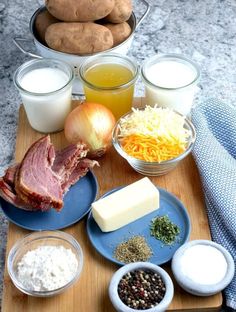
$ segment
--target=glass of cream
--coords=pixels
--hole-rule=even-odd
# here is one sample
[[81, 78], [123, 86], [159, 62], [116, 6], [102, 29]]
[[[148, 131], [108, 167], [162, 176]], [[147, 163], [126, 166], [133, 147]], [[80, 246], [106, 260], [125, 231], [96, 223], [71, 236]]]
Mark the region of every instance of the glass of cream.
[[197, 85], [200, 75], [199, 67], [191, 60], [179, 54], [166, 54], [162, 55], [156, 55], [145, 61], [141, 69], [141, 73], [142, 79], [145, 85], [145, 90], [146, 104], [152, 106], [156, 105], [163, 107], [168, 107], [184, 115], [188, 116], [191, 114], [191, 110], [193, 106], [194, 98], [195, 94], [198, 89]]
[[66, 117], [71, 110], [72, 85], [74, 76], [74, 72], [70, 65], [61, 61], [50, 59], [35, 59], [25, 63], [18, 68], [15, 73], [13, 78], [15, 86], [16, 86], [20, 93], [30, 126], [40, 132], [47, 133], [59, 131], [64, 128], [64, 122]]

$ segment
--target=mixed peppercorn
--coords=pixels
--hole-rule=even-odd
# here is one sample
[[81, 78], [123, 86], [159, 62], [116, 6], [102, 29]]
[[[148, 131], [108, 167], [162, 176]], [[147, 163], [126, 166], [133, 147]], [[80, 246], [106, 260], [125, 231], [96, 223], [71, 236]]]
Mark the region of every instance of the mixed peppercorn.
[[118, 294], [122, 302], [129, 307], [133, 309], [140, 310], [144, 310], [152, 308], [159, 304], [164, 297], [166, 290], [165, 285], [160, 275], [153, 271], [149, 270], [136, 270], [129, 272], [123, 276], [118, 285]]

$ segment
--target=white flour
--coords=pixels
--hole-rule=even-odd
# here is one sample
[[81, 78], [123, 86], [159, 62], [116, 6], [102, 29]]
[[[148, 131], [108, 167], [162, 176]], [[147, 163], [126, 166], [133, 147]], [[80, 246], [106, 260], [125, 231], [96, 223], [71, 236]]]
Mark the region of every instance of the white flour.
[[52, 290], [59, 288], [63, 286], [71, 280], [72, 280], [75, 275], [78, 266], [78, 262], [74, 254], [71, 249], [67, 249], [62, 246], [41, 246], [33, 250], [29, 251], [22, 257], [21, 261], [17, 264], [17, 268], [18, 278], [26, 289], [31, 290], [37, 291]]

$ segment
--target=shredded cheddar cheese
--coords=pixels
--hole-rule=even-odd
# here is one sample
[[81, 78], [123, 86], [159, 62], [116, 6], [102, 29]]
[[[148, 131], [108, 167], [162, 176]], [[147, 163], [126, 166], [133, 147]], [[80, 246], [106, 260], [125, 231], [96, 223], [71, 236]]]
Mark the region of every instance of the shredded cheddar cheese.
[[183, 152], [186, 148], [189, 135], [189, 131], [184, 127], [185, 119], [168, 108], [162, 108], [146, 106], [144, 110], [133, 109], [133, 113], [121, 119], [120, 124], [120, 134], [119, 134], [121, 146], [127, 154], [138, 159], [150, 162], [160, 162], [175, 158]]

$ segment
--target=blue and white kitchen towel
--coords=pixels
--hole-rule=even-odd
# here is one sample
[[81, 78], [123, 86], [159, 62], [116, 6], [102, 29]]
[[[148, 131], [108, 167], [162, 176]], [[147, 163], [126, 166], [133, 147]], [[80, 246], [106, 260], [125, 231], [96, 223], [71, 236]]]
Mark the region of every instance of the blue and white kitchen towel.
[[[224, 246], [232, 255], [236, 265], [236, 108], [216, 100], [212, 99], [198, 106], [193, 110], [192, 119], [196, 129], [197, 137], [193, 152], [196, 163], [198, 167], [205, 196], [206, 207], [212, 236], [214, 241]], [[224, 293], [227, 306], [236, 309], [236, 274], [229, 286], [225, 289]]]

